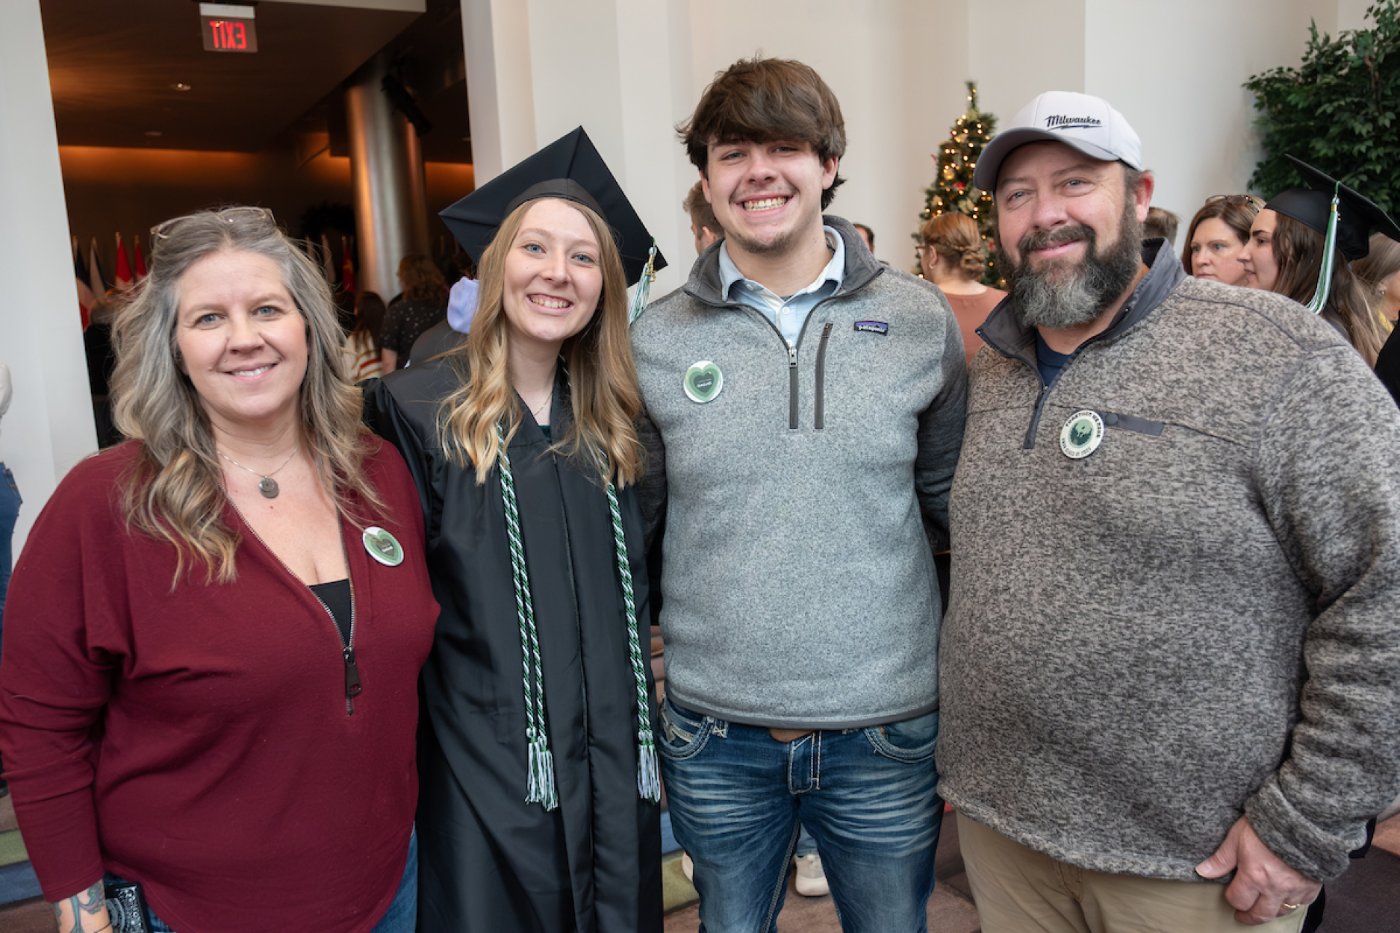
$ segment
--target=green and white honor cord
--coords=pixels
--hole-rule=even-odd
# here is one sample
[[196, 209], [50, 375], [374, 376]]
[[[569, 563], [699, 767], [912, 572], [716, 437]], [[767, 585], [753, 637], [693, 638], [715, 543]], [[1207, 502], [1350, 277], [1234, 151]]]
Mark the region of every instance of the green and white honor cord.
[[514, 591], [516, 602], [522, 654], [527, 746], [527, 789], [525, 803], [539, 803], [547, 810], [554, 810], [558, 804], [552, 756], [548, 743], [544, 712], [544, 686], [539, 642], [519, 520], [518, 506], [512, 471], [510, 467], [503, 428], [497, 423], [502, 497], [511, 558]]
[[[497, 423], [502, 496], [511, 556], [513, 581], [521, 641], [526, 718], [527, 760], [527, 803], [539, 803], [548, 811], [558, 806], [552, 754], [549, 748], [544, 709], [544, 687], [538, 634], [535, 622], [532, 596], [519, 522], [518, 505], [503, 425]], [[637, 692], [638, 790], [643, 799], [660, 802], [660, 787], [657, 754], [650, 720], [645, 668], [640, 646], [631, 573], [615, 488], [609, 480], [607, 493], [616, 547], [616, 557], [627, 620], [630, 658]]]
[[630, 658], [636, 687], [638, 758], [637, 784], [640, 797], [655, 802], [660, 802], [660, 781], [656, 745], [650, 722], [645, 662], [641, 651], [632, 580], [621, 516], [614, 485], [609, 479], [606, 489], [614, 535], [616, 557], [627, 622]]

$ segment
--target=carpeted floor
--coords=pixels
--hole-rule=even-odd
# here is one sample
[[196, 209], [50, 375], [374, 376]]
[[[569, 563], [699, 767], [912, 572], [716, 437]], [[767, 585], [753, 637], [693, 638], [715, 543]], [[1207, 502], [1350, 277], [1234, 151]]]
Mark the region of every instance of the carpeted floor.
[[1337, 881], [1326, 886], [1327, 899], [1324, 920], [1319, 933], [1400, 933], [1400, 856], [1374, 846], [1365, 857], [1353, 862], [1349, 870]]

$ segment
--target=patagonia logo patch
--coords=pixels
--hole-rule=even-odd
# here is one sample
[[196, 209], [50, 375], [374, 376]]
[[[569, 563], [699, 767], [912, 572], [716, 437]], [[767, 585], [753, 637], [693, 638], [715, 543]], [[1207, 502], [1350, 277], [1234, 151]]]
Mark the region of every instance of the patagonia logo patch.
[[857, 321], [854, 325], [854, 330], [858, 332], [873, 333], [883, 335], [887, 335], [889, 328], [888, 323], [879, 321]]

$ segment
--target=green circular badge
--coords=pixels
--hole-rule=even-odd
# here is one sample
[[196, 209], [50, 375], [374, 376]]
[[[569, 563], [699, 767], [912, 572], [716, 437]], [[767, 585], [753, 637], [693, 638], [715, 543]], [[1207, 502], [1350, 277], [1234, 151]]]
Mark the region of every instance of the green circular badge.
[[1097, 412], [1090, 410], [1081, 410], [1071, 415], [1062, 428], [1060, 435], [1060, 446], [1064, 455], [1072, 459], [1080, 459], [1090, 456], [1100, 445], [1104, 432], [1104, 422]]
[[362, 536], [362, 543], [367, 553], [375, 560], [382, 564], [392, 567], [397, 566], [402, 563], [404, 556], [403, 548], [391, 533], [379, 526], [372, 526], [364, 529]]
[[694, 363], [688, 367], [683, 378], [683, 388], [687, 397], [697, 403], [707, 403], [714, 400], [723, 389], [723, 375], [718, 365], [711, 361], [703, 360]]

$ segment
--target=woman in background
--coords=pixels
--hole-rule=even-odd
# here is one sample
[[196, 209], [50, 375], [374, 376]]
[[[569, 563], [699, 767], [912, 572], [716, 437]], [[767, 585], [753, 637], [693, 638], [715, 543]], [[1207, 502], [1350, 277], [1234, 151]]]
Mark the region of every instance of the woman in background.
[[1383, 326], [1388, 330], [1394, 326], [1400, 316], [1400, 244], [1380, 232], [1370, 236], [1368, 254], [1352, 264], [1352, 271], [1361, 281], [1374, 310], [1382, 319]]
[[179, 217], [154, 229], [151, 272], [116, 318], [115, 417], [128, 441], [81, 462], [64, 478], [37, 520], [13, 576], [0, 663], [0, 744], [26, 849], [62, 931], [106, 930], [123, 902], [104, 896], [104, 885], [145, 896], [151, 929], [228, 933], [279, 930], [403, 933], [414, 930], [417, 676], [430, 647], [437, 610], [428, 580], [416, 492], [400, 455], [361, 426], [361, 397], [342, 375], [341, 332], [325, 277], [261, 208], [237, 207]]
[[448, 288], [441, 272], [428, 256], [420, 254], [409, 254], [401, 260], [398, 270], [398, 278], [402, 293], [389, 305], [379, 340], [383, 370], [387, 374], [408, 365], [413, 344], [423, 333], [446, 317]]
[[[1252, 226], [1250, 240], [1239, 257], [1247, 273], [1246, 285], [1285, 295], [1306, 306], [1336, 328], [1373, 368], [1385, 339], [1378, 316], [1372, 312], [1361, 283], [1351, 270], [1350, 263], [1367, 255], [1371, 229], [1378, 227], [1392, 237], [1400, 237], [1400, 230], [1384, 212], [1365, 197], [1309, 165], [1290, 157], [1310, 187], [1290, 189], [1275, 195], [1257, 215]], [[1340, 203], [1334, 233], [1328, 234], [1334, 190]]]
[[374, 291], [361, 291], [356, 295], [354, 325], [347, 335], [343, 350], [350, 380], [356, 383], [383, 375], [383, 369], [377, 335], [381, 329], [386, 312], [382, 298]]
[[947, 212], [931, 218], [922, 225], [920, 232], [921, 243], [917, 249], [924, 278], [938, 286], [948, 299], [959, 325], [967, 360], [971, 359], [984, 343], [976, 332], [993, 308], [1006, 296], [1005, 292], [982, 283], [987, 261], [986, 251], [975, 221], [963, 214]]
[[1262, 201], [1250, 195], [1216, 195], [1209, 198], [1189, 223], [1181, 262], [1188, 273], [1198, 278], [1209, 279], [1232, 285], [1245, 285], [1246, 272], [1239, 257], [1249, 239], [1252, 224], [1262, 205]]

